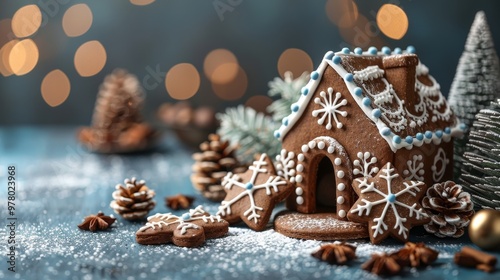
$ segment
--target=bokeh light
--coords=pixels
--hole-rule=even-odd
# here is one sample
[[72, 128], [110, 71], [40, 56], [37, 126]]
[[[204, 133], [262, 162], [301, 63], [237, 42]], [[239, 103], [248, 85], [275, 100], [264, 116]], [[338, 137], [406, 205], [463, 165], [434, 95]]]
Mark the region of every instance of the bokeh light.
[[408, 18], [405, 12], [399, 7], [395, 5], [391, 4], [384, 4], [379, 10], [376, 18], [377, 24], [379, 28], [387, 37], [398, 40], [402, 38], [407, 32], [409, 23]]
[[75, 37], [80, 36], [87, 32], [90, 28], [92, 24], [93, 18], [93, 14], [88, 5], [84, 4], [77, 4], [72, 6], [65, 12], [63, 17], [62, 22], [63, 29], [67, 36], [71, 37]]
[[14, 74], [19, 76], [24, 75], [32, 71], [38, 62], [39, 57], [39, 53], [38, 48], [34, 41], [30, 39], [25, 39], [20, 41], [15, 44], [10, 52], [9, 57], [9, 65], [11, 69]]
[[234, 79], [228, 83], [222, 84], [212, 83], [212, 88], [216, 95], [220, 98], [224, 100], [236, 100], [241, 98], [245, 94], [248, 84], [248, 79], [246, 73], [243, 68], [239, 67], [238, 73]]
[[9, 18], [0, 20], [0, 48], [5, 44], [11, 40], [14, 36], [12, 32], [11, 23], [11, 19], [7, 19]]
[[156, 0], [130, 0], [131, 3], [135, 5], [142, 6], [148, 5], [154, 2]]
[[239, 71], [239, 65], [236, 56], [230, 51], [226, 49], [216, 49], [207, 54], [204, 61], [204, 72], [206, 76], [212, 83], [223, 84], [230, 82], [235, 79]]
[[42, 21], [42, 14], [38, 6], [34, 5], [28, 5], [23, 7], [16, 11], [16, 12], [12, 18], [12, 31], [18, 38], [22, 38], [30, 36], [36, 32], [40, 28]]
[[173, 98], [177, 100], [185, 100], [190, 98], [196, 94], [199, 89], [200, 85], [200, 76], [196, 68], [192, 64], [186, 63], [181, 63], [174, 66], [168, 71], [166, 75], [165, 82], [166, 89], [169, 95]]
[[245, 106], [250, 107], [257, 111], [258, 112], [267, 113], [266, 108], [272, 103], [272, 99], [270, 97], [263, 95], [258, 95], [250, 97], [245, 103]]
[[95, 41], [90, 41], [83, 44], [78, 48], [75, 54], [74, 61], [75, 67], [77, 72], [83, 77], [89, 77], [95, 75], [101, 71], [106, 64], [107, 56], [106, 51], [103, 45], [99, 41], [93, 40]]
[[57, 69], [48, 73], [44, 78], [41, 85], [41, 93], [44, 100], [49, 106], [54, 107], [61, 105], [68, 97], [70, 93], [71, 86], [70, 81], [65, 73], [58, 69]]
[[304, 51], [300, 49], [293, 48], [289, 48], [282, 53], [278, 60], [278, 71], [281, 77], [284, 78], [284, 72], [291, 71], [294, 77], [298, 77], [305, 72], [311, 72], [313, 69], [313, 63], [309, 55]]
[[12, 48], [20, 41], [18, 40], [13, 40], [3, 45], [3, 46], [0, 50], [0, 71], [2, 75], [6, 77], [11, 75], [14, 74], [10, 66], [10, 64], [9, 59]]
[[353, 0], [327, 0], [325, 7], [326, 13], [331, 22], [332, 22], [341, 28], [345, 28], [352, 27], [355, 23], [358, 17], [358, 8], [356, 4]]

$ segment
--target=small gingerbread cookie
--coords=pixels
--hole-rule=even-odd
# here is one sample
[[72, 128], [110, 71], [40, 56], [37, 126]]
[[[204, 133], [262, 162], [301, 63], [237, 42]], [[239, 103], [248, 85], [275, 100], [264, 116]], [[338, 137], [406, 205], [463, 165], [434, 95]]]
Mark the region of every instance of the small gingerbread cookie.
[[424, 209], [420, 206], [420, 201], [427, 188], [424, 182], [404, 180], [397, 172], [389, 161], [373, 178], [366, 177], [357, 179], [353, 181], [353, 188], [359, 197], [348, 213], [348, 219], [355, 222], [368, 223], [371, 242], [375, 244], [379, 243], [389, 235], [390, 235], [402, 241], [407, 241], [409, 236], [409, 231], [412, 226], [426, 224], [429, 220], [428, 215]]
[[213, 216], [203, 210], [202, 206], [199, 206], [194, 209], [189, 210], [189, 212], [184, 214], [180, 217], [170, 214], [156, 214], [148, 218], [148, 222], [136, 232], [136, 240], [139, 244], [146, 245], [166, 244], [171, 242], [176, 245], [182, 247], [196, 247], [202, 245], [206, 239], [217, 238], [225, 235], [228, 231], [229, 224], [219, 216]]
[[227, 194], [219, 207], [217, 214], [221, 216], [230, 223], [235, 223], [242, 220], [252, 229], [258, 231], [265, 229], [275, 205], [279, 202], [283, 200], [293, 191], [293, 187], [286, 180], [281, 177], [276, 175], [276, 171], [272, 162], [266, 154], [262, 154], [245, 173], [239, 174], [228, 173], [222, 182]]

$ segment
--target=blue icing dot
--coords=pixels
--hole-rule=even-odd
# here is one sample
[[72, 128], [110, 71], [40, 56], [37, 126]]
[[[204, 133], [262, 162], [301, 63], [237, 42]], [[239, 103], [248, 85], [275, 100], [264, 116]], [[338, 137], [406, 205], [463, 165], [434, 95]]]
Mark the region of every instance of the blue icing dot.
[[369, 48], [368, 51], [370, 54], [375, 55], [377, 54], [377, 48], [372, 46], [372, 47]]
[[440, 130], [437, 130], [435, 133], [438, 138], [441, 138], [443, 134], [444, 133]]
[[467, 125], [463, 123], [462, 122], [459, 126], [460, 129], [462, 130], [466, 130], [467, 129]]
[[299, 109], [299, 105], [295, 104], [292, 104], [291, 108], [293, 112], [297, 112]]
[[416, 52], [416, 51], [415, 47], [412, 46], [408, 46], [406, 50], [407, 52], [411, 54], [415, 54]]
[[362, 89], [360, 87], [356, 87], [354, 90], [354, 94], [357, 96], [361, 96], [362, 94]]
[[285, 118], [282, 120], [282, 124], [286, 126], [288, 126], [288, 122], [289, 124], [288, 119], [289, 118]]
[[358, 47], [354, 49], [354, 53], [358, 55], [361, 55], [363, 51], [362, 50], [360, 47]]
[[191, 217], [189, 213], [185, 213], [180, 217], [183, 218], [181, 219], [185, 221], [190, 219]]
[[370, 98], [366, 97], [364, 97], [362, 101], [362, 103], [366, 106], [370, 106], [371, 102]]
[[309, 89], [305, 87], [303, 87], [301, 91], [301, 92], [303, 95], [307, 95], [309, 91]]
[[380, 118], [381, 117], [381, 113], [380, 109], [376, 109], [372, 110], [372, 116], [376, 118]]
[[427, 139], [431, 139], [432, 137], [432, 132], [431, 131], [427, 131], [425, 132], [425, 136]]
[[325, 55], [324, 59], [328, 59], [328, 60], [332, 58], [334, 54], [333, 52], [329, 52]]
[[245, 184], [245, 188], [248, 190], [252, 189], [254, 186], [251, 182], [249, 182]]
[[393, 137], [393, 142], [397, 144], [400, 144], [401, 142], [401, 138], [400, 137], [396, 135], [396, 136]]
[[418, 133], [417, 132], [416, 137], [419, 141], [423, 140], [424, 136], [422, 133]]
[[398, 47], [394, 49], [394, 54], [402, 54], [402, 49]]
[[385, 136], [391, 135], [390, 134], [391, 132], [389, 128], [388, 127], [384, 127], [383, 129], [382, 127], [381, 134]]
[[353, 75], [351, 73], [347, 73], [349, 74], [346, 74], [344, 78], [346, 80], [344, 81], [351, 82], [353, 81]]
[[346, 47], [342, 49], [342, 53], [346, 54], [350, 54], [350, 49]]
[[334, 56], [332, 60], [334, 64], [340, 64], [342, 60], [340, 56]]
[[447, 126], [444, 130], [445, 135], [446, 134], [450, 134], [451, 133], [451, 129], [448, 127]]
[[311, 74], [311, 79], [315, 80], [318, 79], [319, 75], [319, 73], [315, 71], [314, 70]]
[[395, 195], [391, 193], [391, 195], [390, 193], [387, 197], [387, 202], [388, 200], [391, 204], [392, 203], [396, 202], [396, 197]]
[[389, 47], [385, 46], [384, 47], [383, 46], [381, 50], [384, 54], [389, 55], [391, 53], [391, 49]]
[[276, 138], [280, 138], [280, 134], [279, 131], [275, 131], [274, 133], [274, 137]]
[[412, 136], [408, 136], [405, 138], [405, 142], [409, 144], [412, 144], [413, 142], [413, 137]]

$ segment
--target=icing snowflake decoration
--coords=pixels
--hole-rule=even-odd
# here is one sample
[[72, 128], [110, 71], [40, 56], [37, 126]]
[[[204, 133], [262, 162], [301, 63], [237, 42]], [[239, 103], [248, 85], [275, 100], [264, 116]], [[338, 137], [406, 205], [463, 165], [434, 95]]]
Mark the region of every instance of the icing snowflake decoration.
[[211, 222], [221, 222], [222, 220], [219, 215], [215, 216], [210, 215], [205, 211], [201, 205], [194, 209], [190, 209], [188, 213], [183, 214], [181, 217], [171, 214], [172, 213], [162, 214], [158, 213], [154, 215], [147, 218], [148, 221], [145, 226], [141, 227], [138, 231], [144, 231], [150, 228], [152, 229], [165, 227], [175, 224], [178, 224], [177, 229], [180, 229], [183, 236], [186, 233], [188, 229], [198, 229], [199, 226], [190, 222], [197, 220], [202, 220], [206, 223]]
[[294, 152], [288, 152], [284, 149], [282, 149], [279, 155], [276, 156], [276, 164], [277, 174], [280, 176], [293, 183], [295, 182], [295, 176], [296, 172], [295, 167], [295, 156]]
[[380, 205], [384, 205], [383, 209], [379, 217], [373, 218], [373, 225], [371, 228], [373, 231], [373, 238], [375, 238], [380, 234], [384, 234], [389, 228], [387, 224], [388, 216], [390, 211], [395, 219], [394, 228], [399, 236], [403, 236], [407, 240], [409, 230], [405, 225], [407, 218], [399, 214], [398, 210], [403, 208], [408, 210], [408, 215], [410, 218], [414, 216], [418, 221], [428, 216], [424, 209], [420, 207], [415, 203], [412, 205], [407, 205], [399, 200], [401, 195], [408, 194], [414, 197], [421, 191], [419, 186], [424, 185], [422, 182], [414, 181], [403, 181], [404, 188], [394, 193], [392, 183], [393, 179], [400, 176], [396, 173], [392, 173], [396, 170], [389, 163], [381, 170], [382, 174], [378, 177], [386, 181], [387, 185], [386, 193], [379, 190], [373, 181], [369, 182], [369, 178], [359, 178], [355, 180], [359, 185], [358, 187], [362, 195], [363, 194], [372, 192], [377, 194], [382, 198], [372, 201], [362, 198], [360, 203], [353, 207], [350, 212], [362, 216], [369, 216], [375, 206]]
[[431, 169], [433, 172], [433, 180], [436, 182], [440, 182], [440, 181], [444, 175], [445, 171], [446, 171], [446, 167], [449, 163], [449, 159], [447, 159], [446, 154], [443, 148], [438, 148], [438, 152], [434, 158], [434, 161], [432, 166]]
[[327, 91], [328, 91], [328, 96], [323, 90], [320, 94], [321, 98], [315, 98], [313, 101], [323, 107], [320, 109], [315, 110], [311, 113], [313, 117], [319, 117], [320, 114], [324, 114], [318, 119], [318, 124], [323, 125], [323, 124], [328, 116], [328, 122], [326, 126], [327, 131], [332, 129], [332, 117], [335, 122], [337, 128], [342, 128], [343, 124], [338, 120], [337, 115], [344, 117], [348, 116], [346, 111], [341, 111], [339, 108], [347, 104], [347, 100], [345, 99], [340, 100], [342, 96], [340, 92], [336, 92], [334, 100], [333, 97], [333, 88], [329, 87]]
[[424, 165], [422, 161], [423, 158], [422, 155], [414, 155], [411, 160], [407, 160], [407, 167], [408, 168], [403, 171], [403, 175], [405, 176], [405, 180], [414, 180], [423, 181], [424, 179], [425, 170], [423, 169]]
[[378, 173], [379, 169], [378, 167], [372, 166], [370, 166], [376, 163], [377, 163], [377, 159], [374, 155], [373, 157], [370, 152], [364, 152], [366, 153], [359, 152], [358, 151], [357, 156], [359, 159], [354, 160], [353, 163], [354, 167], [353, 174], [356, 175], [361, 175], [365, 177], [372, 177], [372, 175]]
[[257, 212], [264, 211], [264, 208], [256, 205], [256, 201], [254, 197], [254, 192], [261, 189], [266, 189], [266, 195], [271, 196], [273, 191], [276, 193], [279, 192], [279, 186], [283, 186], [287, 185], [287, 181], [278, 176], [269, 176], [266, 182], [260, 184], [256, 184], [257, 176], [262, 173], [268, 173], [268, 169], [266, 167], [267, 163], [264, 159], [268, 156], [266, 154], [262, 154], [259, 160], [254, 162], [249, 168], [252, 172], [251, 178], [246, 182], [241, 182], [241, 178], [236, 174], [229, 172], [224, 178], [222, 182], [222, 186], [229, 190], [234, 187], [241, 188], [243, 191], [231, 199], [222, 201], [217, 213], [217, 215], [223, 216], [230, 215], [232, 211], [230, 207], [244, 197], [248, 197], [250, 203], [249, 208], [245, 210], [244, 215], [249, 221], [253, 220], [256, 224], [261, 217], [261, 215]]

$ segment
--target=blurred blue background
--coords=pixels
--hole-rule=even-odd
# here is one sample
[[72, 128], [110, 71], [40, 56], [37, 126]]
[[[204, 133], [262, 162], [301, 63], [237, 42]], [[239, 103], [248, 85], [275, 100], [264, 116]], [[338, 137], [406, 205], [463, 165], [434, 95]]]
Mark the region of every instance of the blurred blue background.
[[[462, 1], [406, 0], [393, 1], [371, 0], [356, 0], [353, 7], [352, 0], [312, 0], [215, 0], [197, 1], [193, 0], [141, 1], [149, 5], [134, 5], [138, 0], [80, 1], [64, 0], [40, 0], [36, 1], [2, 1], [0, 5], [1, 46], [14, 38], [8, 27], [10, 20], [19, 9], [29, 4], [38, 5], [42, 15], [42, 23], [37, 32], [29, 36], [38, 47], [39, 57], [34, 68], [24, 75], [0, 75], [0, 125], [86, 124], [90, 122], [98, 88], [105, 76], [118, 67], [124, 68], [135, 74], [146, 89], [147, 96], [144, 113], [147, 119], [153, 120], [160, 103], [175, 101], [165, 88], [165, 73], [180, 63], [191, 63], [199, 74], [200, 87], [189, 100], [194, 106], [211, 105], [219, 111], [228, 106], [245, 103], [253, 96], [267, 95], [268, 81], [279, 75], [278, 60], [285, 50], [292, 48], [300, 49], [307, 54], [299, 59], [306, 69], [308, 57], [316, 68], [327, 50], [339, 51], [342, 47], [358, 45], [366, 49], [369, 45], [396, 47], [415, 46], [421, 59], [441, 85], [442, 92], [447, 94], [470, 27], [477, 11], [485, 11], [495, 42], [497, 53], [500, 45], [500, 1], [488, 0]], [[248, 82], [235, 87], [235, 96], [218, 94], [204, 71], [204, 61], [208, 54], [215, 49], [228, 49], [236, 58]], [[401, 40], [390, 39], [377, 28], [376, 16], [381, 6], [390, 2], [402, 8], [408, 17], [408, 30]], [[103, 69], [89, 77], [82, 77], [75, 68], [74, 59], [76, 51], [84, 42], [98, 40], [106, 50], [106, 59]], [[70, 95], [57, 107], [50, 107], [41, 95], [41, 83], [45, 76], [54, 69], [59, 69], [68, 76], [71, 86]], [[91, 28], [80, 36], [70, 37], [63, 31], [63, 16], [69, 8], [84, 2], [92, 12]], [[335, 22], [336, 11], [352, 12], [346, 23]], [[180, 82], [191, 83], [189, 78]]]

